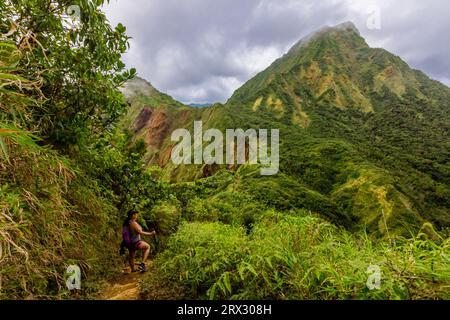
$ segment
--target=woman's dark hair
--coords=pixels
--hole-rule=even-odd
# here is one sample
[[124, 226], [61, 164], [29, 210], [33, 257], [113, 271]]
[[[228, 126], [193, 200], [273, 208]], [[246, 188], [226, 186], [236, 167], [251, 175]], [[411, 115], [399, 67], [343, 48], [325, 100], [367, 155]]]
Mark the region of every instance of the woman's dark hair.
[[128, 226], [130, 221], [131, 220], [133, 215], [139, 212], [133, 209], [131, 210], [129, 210], [127, 214], [127, 218], [124, 221], [123, 226]]

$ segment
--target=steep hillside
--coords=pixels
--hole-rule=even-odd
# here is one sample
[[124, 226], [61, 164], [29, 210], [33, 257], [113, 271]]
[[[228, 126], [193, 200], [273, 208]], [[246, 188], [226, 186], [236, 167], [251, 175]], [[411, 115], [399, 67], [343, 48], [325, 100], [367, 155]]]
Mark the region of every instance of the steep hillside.
[[383, 210], [389, 224], [418, 225], [423, 219], [430, 220], [441, 226], [449, 225], [450, 137], [450, 88], [430, 79], [420, 72], [413, 70], [399, 58], [382, 49], [371, 49], [350, 22], [332, 28], [326, 28], [302, 40], [284, 56], [267, 69], [248, 82], [231, 97], [227, 104], [230, 109], [246, 113], [256, 127], [261, 124], [261, 118], [275, 118], [288, 127], [282, 131], [284, 135], [281, 160], [284, 172], [302, 181], [315, 190], [328, 195], [344, 210], [359, 218], [366, 225], [382, 228], [384, 222], [379, 219]]
[[[20, 119], [31, 119], [32, 107], [41, 106], [42, 101], [33, 97], [33, 93], [40, 93], [39, 81], [32, 77], [25, 78], [23, 69], [17, 68], [17, 64], [23, 53], [11, 42], [0, 41], [0, 299], [57, 299], [73, 297], [65, 285], [68, 275], [66, 271], [69, 265], [78, 265], [83, 275], [83, 289], [78, 296], [89, 296], [101, 280], [111, 274], [120, 261], [115, 253], [117, 238], [115, 224], [121, 216], [110, 194], [106, 195], [99, 186], [99, 182], [81, 166], [81, 162], [60, 153], [48, 145], [43, 145], [42, 139], [34, 131], [24, 129]], [[10, 118], [13, 114], [16, 118], [13, 122]]]
[[[370, 48], [352, 23], [345, 23], [334, 27], [327, 27], [300, 41], [286, 54], [235, 92], [225, 106], [218, 105], [200, 110], [189, 109], [148, 87], [150, 94], [136, 93], [129, 96], [132, 107], [128, 118], [135, 119], [133, 123], [128, 122], [129, 128], [138, 127], [137, 136], [146, 135], [150, 152], [159, 153], [158, 164], [166, 167], [172, 181], [186, 181], [210, 175], [210, 171], [192, 166], [175, 167], [168, 161], [172, 145], [168, 139], [173, 128], [181, 127], [192, 128], [192, 121], [203, 119], [207, 127], [228, 128], [255, 128], [280, 129], [281, 139], [280, 156], [281, 174], [268, 178], [249, 176], [243, 178], [248, 184], [244, 191], [253, 190], [252, 196], [261, 198], [265, 203], [278, 209], [305, 208], [318, 212], [338, 223], [358, 229], [363, 226], [376, 233], [383, 235], [390, 233], [407, 234], [429, 220], [440, 228], [450, 226], [450, 166], [448, 162], [450, 155], [450, 89], [442, 84], [411, 68], [398, 57], [382, 49]], [[155, 115], [147, 117], [160, 108], [172, 121], [163, 132], [151, 119], [160, 119]], [[281, 201], [285, 191], [293, 196], [289, 201]], [[154, 145], [159, 138], [165, 141]], [[271, 189], [278, 192], [267, 194]], [[146, 104], [151, 110], [142, 107]]]
[[145, 141], [147, 148], [147, 152], [145, 156], [145, 160], [148, 166], [156, 165], [164, 168], [167, 178], [172, 181], [191, 181], [203, 177], [202, 166], [198, 167], [194, 166], [190, 167], [182, 166], [178, 167], [174, 166], [170, 160], [172, 150], [175, 145], [171, 140], [171, 135], [174, 130], [181, 128], [185, 128], [192, 132], [193, 130], [193, 122], [197, 120], [203, 121], [205, 127], [213, 127], [222, 129], [226, 128], [225, 124], [226, 115], [222, 105], [217, 104], [207, 108], [198, 108], [185, 105], [173, 99], [169, 96], [156, 90], [150, 83], [143, 79], [137, 77], [126, 83], [122, 91], [126, 97], [129, 105], [129, 109], [125, 117], [123, 117], [120, 123], [121, 127], [130, 131], [135, 137], [135, 139], [141, 139]]
[[[145, 212], [157, 202], [169, 195], [166, 187], [155, 180], [146, 171], [142, 159], [145, 146], [138, 143], [132, 144], [131, 136], [122, 133], [117, 127], [117, 120], [126, 110], [126, 104], [119, 88], [136, 74], [136, 69], [126, 70], [120, 58], [129, 47], [124, 25], [112, 28], [101, 9], [104, 1], [75, 0], [69, 6], [66, 1], [30, 1], [0, 1], [0, 272], [0, 299], [90, 299], [110, 275], [119, 271], [123, 261], [117, 253], [120, 242], [121, 222], [129, 209], [136, 208]], [[68, 22], [68, 10], [78, 8], [83, 14], [83, 21], [75, 27]]]

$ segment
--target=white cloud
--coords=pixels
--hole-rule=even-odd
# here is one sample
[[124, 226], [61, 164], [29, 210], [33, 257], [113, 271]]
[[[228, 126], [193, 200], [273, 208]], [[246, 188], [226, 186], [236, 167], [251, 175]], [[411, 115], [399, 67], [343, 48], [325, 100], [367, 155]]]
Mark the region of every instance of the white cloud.
[[[325, 25], [333, 25], [348, 20], [354, 21], [370, 45], [384, 48], [402, 57], [413, 67], [422, 70], [434, 78], [450, 84], [450, 42], [446, 40], [450, 24], [447, 14], [450, 4], [447, 0], [430, 0], [426, 2], [419, 0], [328, 0], [324, 1], [304, 0], [192, 0], [186, 1], [168, 0], [111, 1], [105, 10], [113, 25], [122, 22], [127, 28], [127, 33], [134, 38], [131, 42], [132, 48], [124, 58], [126, 64], [137, 68], [140, 75], [150, 81], [158, 89], [167, 93], [184, 102], [225, 102], [233, 91], [280, 56], [302, 37]], [[366, 23], [369, 16], [368, 7], [378, 5], [381, 10], [381, 30], [369, 30]]]

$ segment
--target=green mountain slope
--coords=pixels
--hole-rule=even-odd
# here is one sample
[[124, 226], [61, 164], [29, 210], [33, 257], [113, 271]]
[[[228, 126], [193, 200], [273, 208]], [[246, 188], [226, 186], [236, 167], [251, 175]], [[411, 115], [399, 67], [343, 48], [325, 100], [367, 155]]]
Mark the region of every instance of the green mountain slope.
[[[129, 120], [147, 103], [152, 108], [162, 107], [173, 121], [164, 136], [164, 143], [155, 147], [148, 143], [150, 152], [164, 154], [163, 161], [159, 161], [173, 181], [191, 181], [212, 174], [207, 168], [191, 166], [174, 167], [169, 160], [172, 146], [169, 132], [178, 127], [192, 128], [193, 120], [204, 120], [205, 127], [230, 128], [255, 128], [280, 129], [281, 141], [280, 151], [281, 173], [274, 177], [260, 177], [258, 172], [239, 178], [239, 184], [245, 183], [246, 187], [236, 192], [246, 193], [270, 206], [280, 209], [304, 208], [318, 212], [336, 222], [352, 228], [365, 227], [377, 234], [407, 234], [428, 221], [441, 228], [450, 225], [450, 166], [448, 162], [450, 146], [449, 88], [412, 69], [398, 57], [382, 49], [370, 48], [351, 22], [331, 28], [325, 28], [299, 42], [285, 55], [236, 91], [226, 104], [198, 110], [189, 109], [163, 95], [131, 94], [129, 98], [132, 106]], [[158, 135], [153, 126], [148, 126], [136, 135]]]
[[168, 163], [170, 159], [170, 152], [164, 152], [168, 147], [166, 142], [175, 128], [183, 127], [185, 123], [191, 122], [195, 119], [196, 113], [195, 109], [186, 106], [173, 99], [169, 96], [158, 91], [148, 82], [140, 78], [135, 78], [127, 83], [122, 90], [130, 107], [128, 113], [121, 121], [121, 126], [128, 129], [135, 134], [136, 138], [141, 138], [146, 142], [147, 148], [146, 160], [148, 164], [156, 164], [162, 166]]
[[125, 129], [130, 130], [134, 135], [136, 139], [143, 139], [147, 146], [147, 152], [144, 158], [149, 166], [156, 165], [164, 168], [168, 178], [173, 181], [191, 181], [203, 177], [203, 173], [202, 168], [181, 166], [177, 167], [172, 164], [170, 160], [171, 152], [175, 144], [171, 140], [171, 133], [178, 128], [185, 128], [191, 131], [193, 130], [193, 122], [197, 120], [202, 120], [206, 127], [217, 127], [225, 130], [224, 122], [226, 123], [227, 114], [222, 105], [217, 104], [207, 108], [198, 108], [185, 105], [175, 100], [169, 96], [156, 90], [151, 84], [142, 78], [137, 77], [128, 82], [122, 90], [127, 100], [129, 107], [127, 114], [121, 120], [120, 126]]

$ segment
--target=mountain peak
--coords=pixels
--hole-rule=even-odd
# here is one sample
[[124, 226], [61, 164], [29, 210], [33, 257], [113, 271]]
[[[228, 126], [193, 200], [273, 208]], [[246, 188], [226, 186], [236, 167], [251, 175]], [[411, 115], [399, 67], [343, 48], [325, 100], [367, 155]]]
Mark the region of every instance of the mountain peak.
[[358, 29], [354, 23], [350, 21], [346, 21], [348, 22], [341, 23], [333, 27], [329, 27], [330, 29], [346, 31], [352, 31], [360, 35], [360, 33]]
[[140, 77], [137, 76], [132, 79], [126, 82], [122, 88], [120, 89], [122, 93], [126, 96], [130, 96], [136, 93], [141, 92], [141, 93], [154, 94], [158, 92], [152, 85], [150, 82]]
[[328, 34], [332, 32], [353, 32], [360, 36], [360, 32], [354, 23], [350, 21], [347, 21], [334, 26], [327, 26], [320, 29], [310, 34], [303, 38], [294, 45], [289, 52], [297, 51], [297, 50], [302, 48], [309, 44], [313, 40], [323, 35]]

